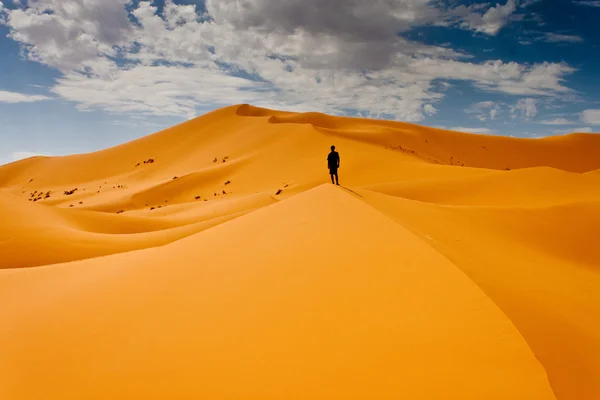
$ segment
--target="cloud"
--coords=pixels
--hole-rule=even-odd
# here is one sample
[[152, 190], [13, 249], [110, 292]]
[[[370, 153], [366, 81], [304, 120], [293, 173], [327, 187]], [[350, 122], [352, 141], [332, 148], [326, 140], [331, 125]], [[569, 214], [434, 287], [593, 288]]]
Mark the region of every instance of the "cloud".
[[[84, 74], [70, 73], [57, 80], [58, 85], [52, 89], [58, 95], [65, 99], [79, 103], [78, 109], [85, 111], [98, 108], [117, 113], [141, 113], [162, 116], [180, 116], [193, 117], [197, 107], [220, 106], [234, 104], [242, 99], [255, 103], [262, 102], [274, 95], [270, 92], [266, 92], [270, 85], [260, 82], [255, 82], [225, 74], [215, 68], [207, 66], [201, 75], [195, 68], [184, 68], [176, 66], [141, 66], [125, 70], [116, 69], [111, 73], [112, 79], [108, 80], [87, 78]], [[135, 87], [131, 86], [135, 81]]]
[[568, 93], [573, 91], [562, 84], [566, 74], [574, 73], [575, 69], [565, 64], [547, 63], [536, 64], [532, 66], [523, 65], [513, 62], [505, 63], [499, 60], [486, 62], [478, 64], [452, 60], [430, 59], [414, 59], [407, 62], [408, 66], [417, 74], [434, 78], [442, 78], [456, 80], [472, 81], [476, 87], [485, 91], [517, 95], [527, 95], [550, 96], [560, 93]]
[[[277, 46], [293, 47], [294, 52], [312, 56], [298, 58], [302, 66], [330, 67], [334, 68], [343, 67], [375, 69], [383, 68], [391, 64], [398, 51], [411, 53], [428, 47], [404, 41], [398, 38], [398, 33], [407, 31], [415, 27], [434, 23], [443, 18], [442, 10], [432, 7], [430, 0], [373, 0], [366, 2], [359, 0], [330, 0], [326, 2], [319, 0], [232, 0], [228, 1], [216, 0], [207, 0], [206, 6], [215, 22], [223, 26], [230, 26], [236, 31], [249, 31], [259, 36], [270, 35], [276, 36], [280, 40], [287, 37], [292, 41]], [[441, 47], [433, 51], [444, 51]]]
[[[418, 26], [431, 24], [443, 18], [442, 11], [431, 6], [430, 0], [375, 0], [368, 2], [357, 0], [332, 0], [325, 2], [318, 0], [235, 0], [206, 0], [206, 8], [213, 22], [198, 27], [207, 40], [213, 41], [218, 53], [224, 52], [226, 58], [244, 57], [254, 52], [277, 54], [288, 56], [300, 66], [306, 68], [319, 68], [332, 70], [344, 68], [377, 70], [392, 65], [397, 53], [454, 57], [460, 54], [444, 47], [425, 45], [403, 39], [397, 35]], [[238, 35], [245, 32], [250, 36], [244, 38]], [[170, 5], [168, 9], [185, 7]], [[140, 8], [150, 9], [148, 5]]]
[[18, 152], [14, 152], [10, 155], [10, 159], [13, 161], [17, 161], [19, 160], [37, 156], [49, 156], [48, 154], [36, 152], [22, 151], [16, 151]]
[[41, 95], [31, 95], [13, 92], [4, 91], [0, 91], [0, 103], [25, 103], [41, 101], [48, 100], [52, 100], [49, 97]]
[[588, 127], [579, 127], [577, 128], [566, 129], [556, 130], [552, 132], [555, 134], [560, 134], [579, 133], [590, 133], [592, 132], [592, 128]]
[[[168, 0], [160, 11], [151, 1], [107, 0], [31, 0], [28, 7], [2, 10], [12, 39], [20, 43], [29, 59], [58, 69], [61, 73], [51, 91], [62, 98], [74, 102], [82, 110], [100, 109], [115, 113], [165, 115], [189, 118], [197, 114], [198, 109], [240, 103], [301, 111], [317, 110], [334, 114], [355, 113], [375, 118], [384, 117], [417, 122], [437, 112], [436, 103], [442, 100], [451, 80], [464, 81], [483, 91], [526, 96], [551, 96], [573, 92], [564, 83], [565, 77], [576, 70], [564, 63], [521, 64], [497, 60], [475, 63], [467, 53], [447, 47], [433, 46], [403, 38], [399, 34], [420, 26], [435, 25], [459, 26], [487, 34], [497, 34], [500, 28], [515, 18], [515, 0], [509, 0], [503, 5], [477, 5], [445, 9], [430, 0], [334, 0], [324, 3], [319, 0], [207, 0], [204, 8], [177, 4]], [[492, 120], [498, 113], [490, 110]]]
[[520, 4], [521, 9], [522, 8], [526, 8], [532, 5], [541, 1], [542, 0], [522, 0]]
[[466, 6], [459, 6], [450, 13], [462, 20], [459, 24], [461, 28], [496, 36], [503, 27], [514, 20], [520, 19], [520, 16], [513, 15], [517, 9], [517, 0], [509, 0], [503, 5], [498, 3], [481, 14], [477, 11], [481, 9], [481, 4]]
[[479, 128], [463, 127], [452, 127], [454, 128], [449, 128], [450, 130], [468, 133], [479, 134], [491, 134], [494, 132], [493, 131], [487, 128], [483, 128], [483, 127]]
[[131, 128], [143, 127], [161, 129], [165, 129], [169, 127], [161, 124], [144, 120], [140, 117], [141, 118], [137, 118], [129, 120], [120, 120], [108, 121], [106, 122], [112, 125], [119, 126]]
[[586, 6], [599, 7], [600, 7], [600, 0], [583, 0], [581, 1], [575, 1], [575, 4]]
[[559, 34], [549, 32], [544, 34], [544, 41], [554, 43], [558, 43], [562, 42], [569, 43], [577, 43], [585, 41], [580, 36]]
[[[523, 30], [522, 32], [527, 36], [524, 38], [520, 38], [520, 42], [524, 42], [521, 44], [532, 44], [535, 42], [558, 43], [581, 43], [585, 41], [581, 36], [575, 35], [564, 34], [553, 32], [547, 32], [536, 30]], [[536, 18], [532, 18], [530, 22], [536, 22], [540, 26], [542, 26], [539, 19], [536, 14]]]
[[424, 111], [428, 114], [430, 115], [434, 115], [437, 113], [437, 109], [433, 106], [430, 104], [426, 104], [424, 107]]
[[513, 119], [520, 117], [523, 119], [528, 120], [537, 115], [537, 110], [536, 99], [530, 98], [526, 98], [524, 99], [520, 99], [515, 105], [510, 107], [510, 111]]
[[492, 101], [482, 101], [484, 102], [475, 103], [463, 111], [468, 114], [475, 115], [476, 118], [483, 122], [489, 119], [493, 121], [501, 110], [500, 105]]
[[590, 109], [582, 112], [581, 117], [582, 121], [587, 124], [596, 125], [600, 125], [600, 109]]
[[125, 11], [125, 6], [130, 0], [35, 0], [28, 2], [28, 7], [23, 9], [6, 10], [7, 24], [11, 29], [9, 37], [23, 44], [30, 59], [64, 70], [72, 68], [85, 68], [87, 62], [95, 59], [98, 55], [115, 56], [116, 54], [112, 46], [124, 44], [133, 28]]
[[575, 123], [563, 118], [557, 118], [555, 119], [547, 120], [543, 120], [539, 122], [540, 124], [547, 125], [570, 125]]

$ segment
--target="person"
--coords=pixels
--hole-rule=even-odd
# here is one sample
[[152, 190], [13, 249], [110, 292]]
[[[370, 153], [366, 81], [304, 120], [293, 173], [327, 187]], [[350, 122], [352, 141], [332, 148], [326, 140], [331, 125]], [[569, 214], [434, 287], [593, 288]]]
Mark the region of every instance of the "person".
[[[335, 146], [331, 145], [331, 151], [327, 158], [329, 171], [331, 177], [332, 183], [334, 183], [339, 186], [338, 171], [340, 164], [340, 158], [339, 153], [335, 151]], [[335, 182], [333, 181], [335, 176]]]

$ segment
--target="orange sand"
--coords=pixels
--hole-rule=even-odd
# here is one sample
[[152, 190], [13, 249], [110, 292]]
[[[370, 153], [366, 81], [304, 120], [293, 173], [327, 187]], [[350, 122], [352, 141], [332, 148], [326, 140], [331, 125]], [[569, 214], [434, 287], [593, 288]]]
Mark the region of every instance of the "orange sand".
[[[55, 399], [381, 399], [466, 400], [547, 399], [570, 400], [600, 399], [600, 253], [596, 238], [600, 224], [600, 135], [578, 134], [534, 140], [457, 133], [403, 123], [280, 112], [243, 105], [225, 108], [147, 137], [100, 152], [62, 157], [38, 157], [0, 166], [0, 399]], [[326, 154], [331, 143], [341, 152], [340, 188], [327, 183]]]

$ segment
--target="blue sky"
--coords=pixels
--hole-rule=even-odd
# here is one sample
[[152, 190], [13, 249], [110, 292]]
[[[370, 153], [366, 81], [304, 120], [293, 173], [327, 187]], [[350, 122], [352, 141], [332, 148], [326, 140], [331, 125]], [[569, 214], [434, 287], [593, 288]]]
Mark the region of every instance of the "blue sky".
[[85, 0], [53, 0], [0, 0], [0, 164], [34, 154], [58, 155], [93, 151], [128, 141], [220, 107], [238, 103], [298, 111], [311, 111], [394, 119], [456, 130], [522, 137], [537, 137], [574, 132], [600, 132], [600, 0], [500, 0], [496, 2], [451, 0], [333, 0], [326, 2], [319, 0]]

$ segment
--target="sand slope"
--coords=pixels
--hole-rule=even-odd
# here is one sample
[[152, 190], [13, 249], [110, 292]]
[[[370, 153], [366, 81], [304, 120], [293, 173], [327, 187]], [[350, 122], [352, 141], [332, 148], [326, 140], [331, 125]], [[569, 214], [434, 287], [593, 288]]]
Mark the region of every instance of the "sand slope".
[[[10, 399], [204, 398], [219, 399], [386, 399], [600, 399], [600, 253], [591, 239], [600, 223], [600, 135], [586, 134], [531, 140], [464, 134], [393, 122], [281, 112], [242, 105], [225, 108], [130, 143], [94, 153], [54, 158], [36, 157], [0, 167], [0, 377], [0, 397]], [[341, 188], [329, 185], [325, 159], [331, 143], [341, 151]]]
[[600, 391], [600, 324], [600, 256], [596, 243], [590, 239], [600, 224], [600, 201], [536, 208], [528, 206], [514, 208], [442, 206], [387, 196], [367, 191], [360, 191], [365, 200], [412, 231], [443, 254], [470, 277], [505, 313], [513, 322], [546, 370], [558, 399], [581, 399], [594, 398]]

